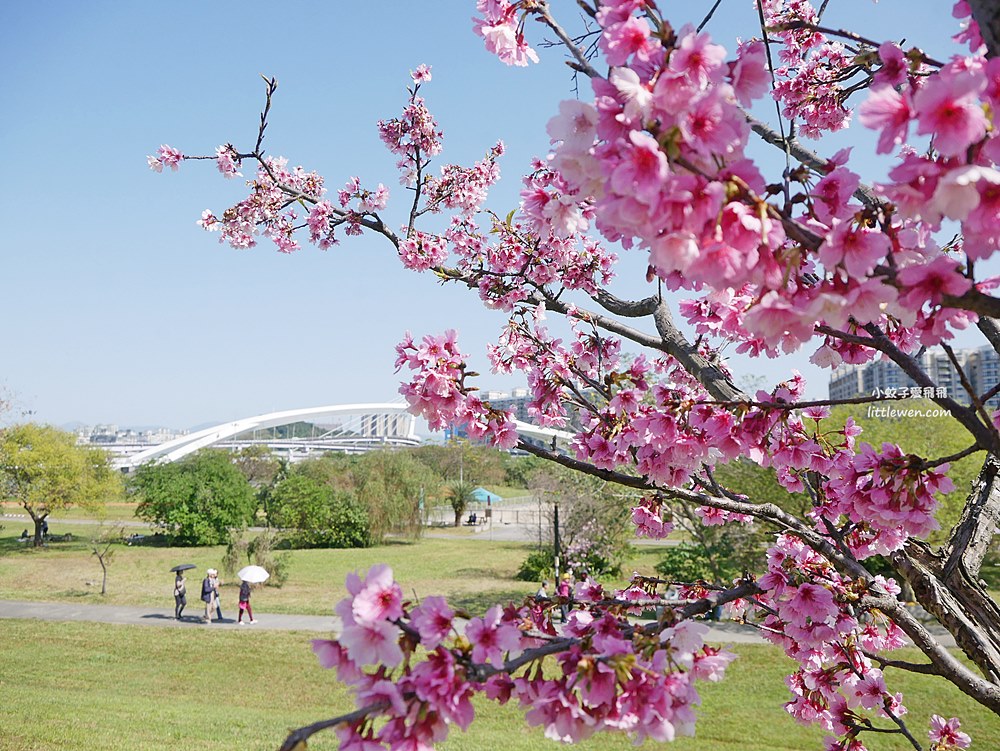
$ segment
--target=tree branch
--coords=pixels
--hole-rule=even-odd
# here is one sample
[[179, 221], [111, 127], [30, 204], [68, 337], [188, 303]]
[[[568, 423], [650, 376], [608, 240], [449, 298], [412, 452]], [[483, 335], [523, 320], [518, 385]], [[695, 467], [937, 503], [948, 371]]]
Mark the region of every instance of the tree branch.
[[898, 600], [890, 596], [864, 596], [859, 603], [864, 609], [877, 609], [888, 615], [929, 659], [945, 678], [966, 694], [995, 713], [1000, 714], [1000, 687], [976, 675], [938, 642], [933, 636]]
[[1000, 54], [1000, 6], [993, 0], [968, 0], [973, 18], [977, 24], [987, 49], [987, 56], [991, 58]]

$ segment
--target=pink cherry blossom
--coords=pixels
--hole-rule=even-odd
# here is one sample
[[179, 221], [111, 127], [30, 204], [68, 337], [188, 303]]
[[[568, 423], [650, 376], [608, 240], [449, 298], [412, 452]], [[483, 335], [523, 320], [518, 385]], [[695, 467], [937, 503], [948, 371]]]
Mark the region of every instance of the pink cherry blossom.
[[147, 156], [147, 162], [151, 169], [157, 172], [161, 172], [164, 166], [168, 167], [173, 171], [177, 171], [180, 163], [185, 157], [180, 151], [168, 145], [161, 145], [157, 151], [156, 156]]
[[391, 668], [397, 665], [403, 660], [403, 653], [398, 643], [401, 632], [400, 628], [387, 621], [382, 620], [367, 624], [345, 624], [338, 640], [343, 645], [349, 658], [359, 665], [371, 665], [381, 663]]
[[931, 716], [931, 727], [929, 734], [933, 751], [949, 751], [968, 748], [971, 744], [971, 739], [969, 735], [959, 730], [960, 722], [956, 717], [947, 720], [936, 714]]
[[986, 86], [984, 75], [960, 70], [954, 67], [943, 70], [939, 75], [929, 78], [914, 97], [914, 107], [918, 121], [917, 134], [933, 134], [935, 148], [944, 156], [956, 156], [986, 135], [987, 119], [978, 103], [977, 96]]
[[231, 145], [223, 145], [216, 148], [216, 164], [219, 171], [226, 179], [243, 176], [238, 170], [239, 164], [236, 152]]
[[420, 64], [415, 70], [410, 72], [411, 77], [415, 83], [419, 84], [431, 81], [432, 80], [431, 67], [425, 64]]
[[944, 295], [960, 296], [970, 289], [972, 283], [963, 274], [953, 259], [940, 255], [928, 263], [912, 265], [898, 271], [897, 277], [901, 290], [900, 302], [915, 308], [924, 301], [928, 301], [932, 304], [940, 303]]
[[505, 652], [517, 649], [520, 643], [520, 633], [515, 626], [501, 621], [502, 611], [499, 606], [494, 606], [488, 610], [484, 617], [471, 619], [466, 627], [465, 636], [472, 645], [472, 660], [481, 663], [490, 663], [496, 666], [503, 664]]
[[371, 625], [379, 621], [398, 619], [402, 614], [402, 590], [394, 580], [392, 569], [384, 564], [378, 564], [371, 568], [367, 575], [363, 586], [354, 597], [352, 603], [352, 614], [357, 623], [364, 625]]
[[420, 633], [423, 643], [430, 649], [435, 648], [451, 634], [453, 627], [454, 612], [447, 604], [444, 598], [432, 595], [425, 598], [420, 605], [412, 610], [411, 619], [414, 626]]

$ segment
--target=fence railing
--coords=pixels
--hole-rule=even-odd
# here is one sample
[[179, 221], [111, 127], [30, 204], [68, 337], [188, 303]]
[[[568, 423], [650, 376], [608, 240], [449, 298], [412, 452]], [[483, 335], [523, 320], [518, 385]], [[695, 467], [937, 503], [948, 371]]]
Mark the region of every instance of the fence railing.
[[[475, 503], [469, 505], [462, 518], [463, 524], [474, 512], [478, 520], [489, 518], [494, 525], [513, 525], [535, 527], [547, 525], [551, 519], [551, 506], [539, 505], [538, 501], [529, 496], [522, 496], [501, 501], [493, 504]], [[454, 523], [454, 512], [449, 505], [437, 505], [426, 510], [426, 524], [430, 526], [450, 525]]]

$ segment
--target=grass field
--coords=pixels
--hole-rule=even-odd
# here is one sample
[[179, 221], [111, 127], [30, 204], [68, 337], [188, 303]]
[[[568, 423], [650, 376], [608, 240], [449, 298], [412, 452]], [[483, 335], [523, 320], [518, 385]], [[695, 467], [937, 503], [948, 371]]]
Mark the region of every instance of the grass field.
[[[0, 703], [3, 718], [0, 751], [149, 751], [165, 749], [238, 750], [276, 749], [289, 729], [351, 709], [351, 699], [330, 673], [319, 668], [309, 648], [310, 635], [292, 632], [183, 630], [152, 627], [0, 620], [4, 648], [0, 652]], [[703, 689], [704, 707], [696, 738], [681, 740], [669, 747], [677, 751], [801, 751], [821, 748], [821, 732], [795, 724], [780, 708], [787, 695], [781, 679], [789, 663], [769, 646], [741, 646], [724, 682]], [[926, 738], [925, 719], [930, 712], [959, 716], [974, 739], [973, 751], [1000, 748], [1000, 720], [931, 678], [908, 676], [899, 685], [904, 690], [916, 734]], [[539, 728], [528, 728], [517, 709], [477, 700], [477, 720], [466, 734], [456, 730], [442, 747], [448, 751], [520, 751], [551, 747]], [[626, 738], [606, 735], [588, 740], [580, 748], [594, 750], [632, 748]], [[902, 748], [896, 738], [870, 737], [871, 751]], [[319, 735], [309, 748], [334, 749], [333, 738]]]
[[[200, 630], [3, 620], [0, 604], [0, 751], [61, 751], [173, 749], [275, 749], [290, 728], [351, 709], [351, 700], [330, 672], [319, 669], [309, 649], [310, 634], [257, 630]], [[538, 585], [512, 579], [531, 544], [495, 541], [459, 536], [394, 543], [366, 550], [293, 550], [290, 576], [285, 588], [263, 588], [253, 596], [257, 612], [328, 614], [344, 593], [344, 575], [381, 561], [391, 564], [407, 595], [444, 594], [455, 604], [477, 613], [498, 600], [521, 599]], [[20, 527], [9, 524], [0, 534], [0, 598], [172, 608], [170, 566], [183, 561], [199, 565], [190, 580], [197, 582], [205, 568], [219, 565], [225, 549], [115, 546], [106, 598], [99, 595], [100, 567], [87, 541], [104, 526], [52, 523], [53, 534], [73, 533], [76, 539], [35, 550], [16, 540]], [[782, 680], [790, 664], [770, 646], [741, 646], [724, 683], [704, 688], [704, 715], [697, 737], [674, 743], [676, 751], [796, 751], [821, 748], [821, 731], [796, 725], [780, 708], [788, 697]], [[965, 699], [943, 681], [904, 674], [892, 687], [904, 691], [914, 733], [925, 739], [928, 714], [957, 715], [974, 738], [973, 751], [1000, 748], [1000, 719]], [[517, 708], [478, 702], [479, 718], [468, 733], [455, 732], [442, 748], [454, 751], [525, 751], [549, 746], [538, 728], [527, 728]], [[661, 553], [657, 547], [637, 547], [628, 569], [650, 574]], [[604, 735], [581, 744], [583, 749], [631, 749], [628, 739]], [[865, 739], [871, 751], [905, 748], [892, 736]], [[332, 736], [309, 745], [311, 749], [335, 748]], [[223, 602], [235, 603], [235, 586], [224, 587]]]
[[[329, 614], [335, 602], [345, 595], [344, 582], [347, 572], [364, 571], [379, 561], [392, 566], [407, 596], [445, 595], [456, 605], [478, 613], [499, 600], [519, 600], [537, 589], [537, 583], [516, 581], [514, 575], [531, 548], [531, 544], [457, 538], [453, 539], [423, 539], [416, 542], [396, 542], [368, 549], [340, 550], [302, 550], [290, 552], [290, 576], [282, 588], [262, 587], [254, 596], [255, 608], [263, 612]], [[53, 533], [71, 532], [76, 538], [73, 542], [54, 542], [44, 549], [32, 549], [16, 539], [19, 533], [9, 527], [0, 534], [0, 590], [4, 598], [172, 608], [173, 575], [168, 570], [177, 563], [191, 562], [198, 566], [188, 581], [198, 581], [207, 567], [220, 567], [224, 547], [184, 548], [116, 545], [109, 568], [108, 594], [100, 596], [101, 569], [89, 543], [98, 526], [52, 524]], [[637, 547], [628, 569], [651, 573], [659, 555], [658, 547]], [[235, 602], [238, 582], [223, 586], [223, 602]]]

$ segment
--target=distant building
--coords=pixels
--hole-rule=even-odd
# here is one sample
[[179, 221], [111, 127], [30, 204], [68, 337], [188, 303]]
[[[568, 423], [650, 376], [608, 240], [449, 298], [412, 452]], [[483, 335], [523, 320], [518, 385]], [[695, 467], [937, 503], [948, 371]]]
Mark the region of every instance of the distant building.
[[[918, 389], [923, 396], [949, 397], [966, 407], [972, 402], [961, 381], [959, 373], [944, 350], [931, 347], [916, 360], [934, 383], [934, 388], [920, 386], [893, 361], [879, 360], [859, 365], [842, 364], [832, 371], [829, 383], [829, 399], [836, 400], [883, 394], [913, 396]], [[1000, 356], [990, 345], [977, 349], [954, 350], [955, 357], [975, 393], [981, 396], [992, 390], [1000, 381]], [[985, 403], [992, 408], [1000, 408], [1000, 395], [994, 395]]]
[[[536, 417], [530, 413], [529, 406], [534, 398], [528, 388], [515, 388], [511, 392], [497, 391], [485, 391], [478, 394], [481, 399], [489, 404], [494, 409], [510, 412], [515, 420], [530, 424], [538, 424]], [[567, 416], [565, 425], [559, 427], [559, 429], [571, 431], [579, 430], [581, 426], [581, 417], [580, 412], [574, 405], [566, 405]], [[448, 427], [444, 432], [444, 440], [460, 439], [470, 440], [465, 424]], [[549, 442], [534, 438], [522, 436], [522, 440], [543, 447], [547, 447]]]

